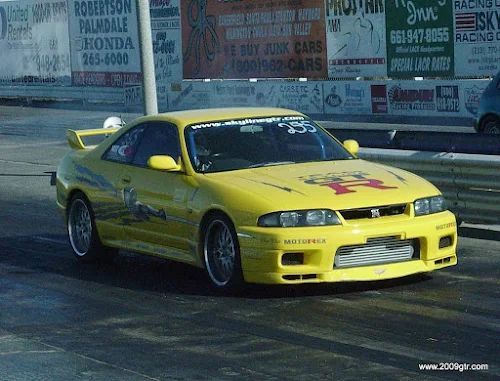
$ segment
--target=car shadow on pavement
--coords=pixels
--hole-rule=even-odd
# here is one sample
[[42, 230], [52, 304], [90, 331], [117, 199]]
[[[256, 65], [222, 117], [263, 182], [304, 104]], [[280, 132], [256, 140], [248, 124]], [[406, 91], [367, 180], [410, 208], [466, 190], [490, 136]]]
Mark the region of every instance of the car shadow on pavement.
[[[410, 276], [398, 279], [366, 282], [320, 283], [296, 285], [261, 285], [247, 284], [235, 290], [223, 291], [216, 289], [211, 283], [204, 269], [197, 268], [186, 264], [126, 251], [122, 251], [113, 261], [105, 263], [81, 263], [73, 255], [65, 235], [45, 235], [33, 237], [20, 236], [12, 237], [2, 237], [0, 244], [1, 259], [0, 264], [12, 268], [12, 271], [21, 271], [27, 274], [53, 274], [103, 285], [140, 291], [174, 294], [260, 299], [275, 298], [291, 298], [330, 295], [343, 295], [398, 287], [427, 281], [433, 278], [424, 274]], [[54, 276], [54, 283], [59, 280]]]

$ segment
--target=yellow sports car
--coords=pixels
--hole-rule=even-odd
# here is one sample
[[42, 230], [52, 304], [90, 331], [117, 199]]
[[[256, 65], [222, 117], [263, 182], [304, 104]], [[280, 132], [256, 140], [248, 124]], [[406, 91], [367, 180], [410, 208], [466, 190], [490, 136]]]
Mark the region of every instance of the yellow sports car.
[[[393, 278], [439, 269], [456, 264], [457, 229], [455, 216], [447, 210], [442, 195], [436, 187], [412, 173], [359, 159], [355, 155], [359, 147], [353, 139], [341, 143], [305, 115], [291, 110], [271, 108], [229, 108], [183, 111], [142, 117], [122, 127], [76, 131], [69, 130], [67, 136], [71, 149], [62, 159], [57, 170], [57, 203], [66, 220], [70, 244], [77, 258], [83, 261], [110, 258], [121, 248], [162, 257], [205, 268], [212, 283], [219, 288], [235, 287], [243, 282], [277, 284], [375, 280]], [[96, 145], [86, 145], [86, 140], [95, 135], [102, 135], [103, 141]]]

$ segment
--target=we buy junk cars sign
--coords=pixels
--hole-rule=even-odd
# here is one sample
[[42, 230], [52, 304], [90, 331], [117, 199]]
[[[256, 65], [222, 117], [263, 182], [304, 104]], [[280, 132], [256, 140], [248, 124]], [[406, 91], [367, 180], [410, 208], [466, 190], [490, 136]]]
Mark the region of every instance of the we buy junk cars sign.
[[252, 0], [242, 0], [237, 2], [192, 0], [182, 1], [182, 24], [184, 60], [184, 79], [203, 78], [288, 78], [292, 77], [325, 78], [327, 74], [324, 6], [324, 0], [311, 0], [291, 3], [286, 1]]

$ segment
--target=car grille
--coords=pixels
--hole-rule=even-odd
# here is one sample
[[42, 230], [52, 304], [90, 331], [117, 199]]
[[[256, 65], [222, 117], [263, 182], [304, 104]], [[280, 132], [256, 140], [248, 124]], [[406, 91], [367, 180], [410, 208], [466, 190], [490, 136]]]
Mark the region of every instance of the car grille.
[[401, 240], [396, 237], [369, 238], [366, 244], [359, 245], [345, 246], [338, 248], [334, 262], [334, 268], [351, 267], [372, 265], [395, 262], [406, 261], [420, 257], [418, 239], [406, 240]]
[[362, 219], [368, 219], [388, 216], [399, 215], [404, 213], [408, 204], [394, 204], [396, 205], [380, 206], [366, 208], [352, 209], [348, 209], [339, 211], [342, 216], [345, 220]]

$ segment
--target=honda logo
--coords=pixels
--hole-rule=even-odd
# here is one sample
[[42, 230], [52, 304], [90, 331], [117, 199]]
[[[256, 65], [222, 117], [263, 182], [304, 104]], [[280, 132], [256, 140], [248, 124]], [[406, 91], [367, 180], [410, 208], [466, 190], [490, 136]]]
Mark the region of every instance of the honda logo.
[[378, 209], [371, 209], [371, 217], [373, 218], [377, 218], [381, 217], [380, 212], [380, 210]]

